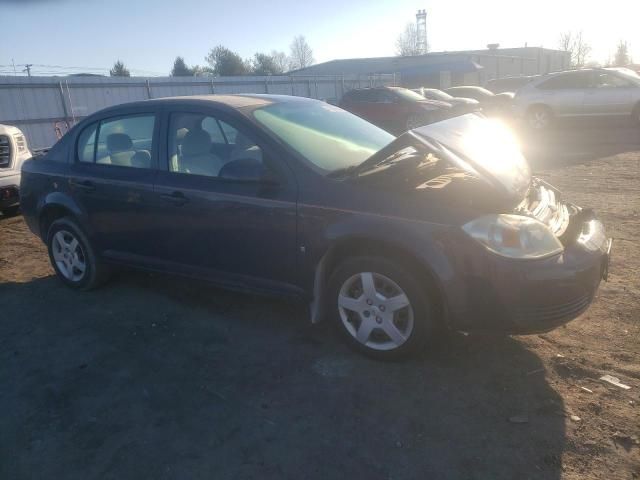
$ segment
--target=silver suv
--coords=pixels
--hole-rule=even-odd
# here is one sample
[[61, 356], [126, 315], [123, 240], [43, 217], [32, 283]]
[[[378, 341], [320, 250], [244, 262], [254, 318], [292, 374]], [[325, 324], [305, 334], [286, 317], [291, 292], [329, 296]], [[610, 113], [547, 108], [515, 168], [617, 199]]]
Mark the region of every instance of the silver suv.
[[516, 116], [525, 120], [530, 127], [536, 129], [546, 129], [555, 118], [589, 116], [631, 116], [640, 123], [640, 75], [631, 70], [623, 68], [599, 68], [597, 69], [583, 69], [549, 74], [535, 80], [518, 90], [514, 99], [514, 109]]

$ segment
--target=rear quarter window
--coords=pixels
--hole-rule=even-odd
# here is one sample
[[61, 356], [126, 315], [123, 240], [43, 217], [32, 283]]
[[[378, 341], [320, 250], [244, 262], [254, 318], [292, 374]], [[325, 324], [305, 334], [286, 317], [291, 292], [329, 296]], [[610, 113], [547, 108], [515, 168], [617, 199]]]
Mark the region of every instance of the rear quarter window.
[[97, 122], [85, 128], [79, 135], [77, 145], [77, 158], [79, 162], [93, 163], [95, 152], [95, 139], [97, 127]]

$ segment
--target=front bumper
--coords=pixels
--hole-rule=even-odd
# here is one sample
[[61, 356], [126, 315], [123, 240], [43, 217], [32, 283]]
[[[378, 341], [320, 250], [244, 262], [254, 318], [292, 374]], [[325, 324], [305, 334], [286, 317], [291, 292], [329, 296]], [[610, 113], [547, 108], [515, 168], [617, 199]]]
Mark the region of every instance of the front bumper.
[[7, 186], [0, 186], [0, 210], [14, 206], [19, 204], [19, 189], [17, 185], [9, 185]]
[[607, 238], [601, 223], [596, 219], [586, 222], [580, 237], [566, 247], [561, 254], [545, 259], [523, 261], [507, 259], [487, 253], [482, 261], [465, 264], [466, 272], [458, 285], [448, 285], [447, 290], [447, 312], [450, 325], [456, 329], [466, 331], [496, 331], [514, 334], [525, 334], [545, 332], [576, 318], [586, 311], [594, 298], [601, 280], [606, 278], [608, 274], [612, 239]]

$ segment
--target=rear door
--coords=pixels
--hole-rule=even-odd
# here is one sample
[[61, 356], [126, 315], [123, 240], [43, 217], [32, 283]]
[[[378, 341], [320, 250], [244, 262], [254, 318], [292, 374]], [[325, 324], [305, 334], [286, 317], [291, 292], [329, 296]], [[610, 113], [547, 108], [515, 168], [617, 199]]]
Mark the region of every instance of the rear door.
[[284, 159], [272, 145], [268, 145], [248, 123], [213, 109], [194, 108], [167, 111], [162, 160], [156, 183], [155, 194], [158, 200], [164, 204], [165, 232], [159, 240], [163, 259], [177, 269], [212, 277], [222, 282], [274, 290], [286, 289], [296, 282], [296, 209], [297, 185]]
[[85, 226], [95, 246], [103, 256], [129, 261], [136, 256], [149, 256], [155, 228], [154, 201], [153, 187], [158, 159], [158, 138], [159, 128], [157, 111], [152, 110], [134, 110], [120, 115], [107, 117], [86, 126], [79, 134], [76, 141], [74, 160], [70, 168], [68, 188], [85, 216]]
[[589, 115], [631, 115], [634, 106], [632, 102], [634, 85], [627, 79], [610, 71], [594, 71], [590, 87], [586, 92], [584, 100], [584, 114]]

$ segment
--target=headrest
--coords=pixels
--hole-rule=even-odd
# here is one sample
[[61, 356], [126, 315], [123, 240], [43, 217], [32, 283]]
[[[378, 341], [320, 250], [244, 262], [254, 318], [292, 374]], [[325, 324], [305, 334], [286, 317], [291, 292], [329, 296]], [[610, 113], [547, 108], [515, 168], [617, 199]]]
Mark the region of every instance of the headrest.
[[132, 156], [130, 161], [132, 167], [143, 168], [150, 168], [151, 164], [151, 156], [149, 151], [145, 150], [139, 150]]
[[183, 141], [186, 135], [189, 131], [189, 129], [183, 127], [183, 128], [178, 129], [176, 133], [176, 140], [178, 144], [182, 144]]
[[209, 135], [206, 131], [199, 129], [192, 129], [185, 136], [182, 143], [182, 155], [198, 155], [210, 153], [211, 145], [211, 139]]
[[130, 137], [123, 133], [115, 133], [107, 136], [107, 148], [110, 153], [115, 153], [132, 150], [133, 148], [133, 143]]

